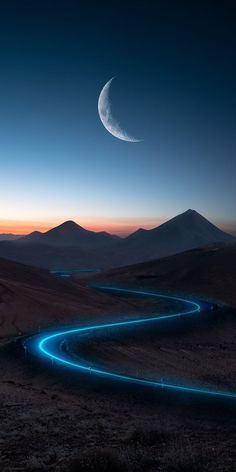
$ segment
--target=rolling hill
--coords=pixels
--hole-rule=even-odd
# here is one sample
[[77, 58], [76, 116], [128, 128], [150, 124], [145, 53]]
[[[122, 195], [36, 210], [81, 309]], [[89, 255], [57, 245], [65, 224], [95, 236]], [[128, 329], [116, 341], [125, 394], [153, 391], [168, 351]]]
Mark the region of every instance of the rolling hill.
[[201, 298], [205, 296], [214, 299], [221, 301], [236, 308], [236, 242], [227, 246], [223, 244], [209, 246], [204, 248], [194, 249], [157, 260], [136, 264], [115, 269], [94, 276], [90, 279], [91, 283], [102, 283], [129, 286], [135, 286], [153, 288], [160, 290], [170, 290], [177, 293], [190, 293]]
[[122, 304], [105, 294], [99, 293], [95, 290], [85, 287], [73, 280], [67, 281], [56, 277], [52, 275], [46, 270], [22, 264], [2, 258], [0, 258], [0, 345], [7, 336], [18, 335], [54, 325], [73, 323], [98, 317], [102, 319], [106, 314], [108, 310], [120, 313], [124, 309]]

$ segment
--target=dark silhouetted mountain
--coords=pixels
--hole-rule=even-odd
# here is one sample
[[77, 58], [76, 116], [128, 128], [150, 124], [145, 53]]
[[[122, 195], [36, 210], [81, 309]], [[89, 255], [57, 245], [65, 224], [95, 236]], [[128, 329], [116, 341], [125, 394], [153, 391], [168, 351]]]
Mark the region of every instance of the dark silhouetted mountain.
[[36, 231], [15, 241], [4, 241], [0, 242], [0, 256], [22, 263], [29, 264], [39, 267], [54, 269], [58, 270], [63, 269], [95, 269], [109, 267], [109, 263], [106, 259], [106, 251], [108, 247], [112, 247], [120, 238], [105, 232], [98, 232], [88, 231], [72, 221], [67, 221], [62, 224], [44, 233]]
[[41, 267], [59, 270], [72, 269], [103, 269], [156, 259], [199, 247], [207, 246], [216, 243], [222, 243], [226, 244], [235, 241], [234, 237], [220, 230], [206, 219], [195, 211], [190, 210], [151, 230], [141, 229], [124, 239], [102, 232], [98, 233], [86, 230], [72, 221], [68, 221], [44, 233], [34, 232], [15, 241], [0, 241], [0, 256], [23, 263], [30, 264]]
[[77, 247], [75, 246], [84, 247], [94, 247], [108, 245], [113, 243], [120, 239], [118, 236], [112, 235], [106, 232], [95, 232], [84, 229], [84, 228], [72, 221], [66, 221], [58, 226], [44, 233], [36, 231], [28, 235], [21, 238], [18, 242], [24, 243], [27, 242], [37, 243], [50, 245]]
[[211, 223], [205, 218], [194, 210], [188, 210], [163, 224], [151, 230], [140, 229], [119, 243], [119, 248], [117, 253], [118, 258], [124, 263], [136, 263], [159, 258], [185, 251], [191, 249], [217, 243], [229, 243], [236, 240], [234, 237], [224, 232]]

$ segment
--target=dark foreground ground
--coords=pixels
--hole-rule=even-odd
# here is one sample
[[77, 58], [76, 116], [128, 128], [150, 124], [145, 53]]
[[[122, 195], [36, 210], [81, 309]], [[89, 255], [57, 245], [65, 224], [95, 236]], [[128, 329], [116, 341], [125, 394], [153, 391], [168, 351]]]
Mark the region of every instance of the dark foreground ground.
[[[152, 391], [115, 383], [111, 385], [92, 376], [80, 376], [61, 370], [53, 369], [51, 365], [43, 364], [23, 354], [20, 341], [9, 338], [7, 344], [1, 346], [0, 367], [1, 371], [0, 428], [0, 471], [7, 471], [158, 471], [176, 472], [215, 471], [235, 471], [236, 451], [236, 402], [195, 398], [187, 395], [171, 395], [165, 391]], [[79, 347], [86, 359], [90, 357], [111, 368], [146, 376], [150, 374], [187, 379], [193, 384], [236, 391], [235, 375], [236, 371], [235, 341], [236, 325], [233, 311], [227, 310], [206, 317], [198, 326], [191, 322], [188, 326], [164, 327], [161, 331], [157, 330], [114, 336], [110, 339], [106, 336], [100, 341], [91, 340]], [[140, 300], [150, 312], [159, 308], [156, 302], [154, 307]], [[132, 300], [128, 299], [127, 304], [132, 304]]]
[[[92, 471], [113, 472], [155, 472], [219, 472], [236, 470], [236, 401], [222, 401], [158, 391], [130, 387], [126, 384], [107, 383], [90, 375], [81, 376], [56, 368], [25, 355], [21, 345], [22, 336], [46, 326], [88, 322], [138, 316], [147, 313], [166, 312], [173, 308], [161, 302], [139, 298], [110, 296], [87, 288], [88, 280], [82, 285], [74, 281], [66, 283], [53, 279], [45, 272], [1, 260], [0, 265], [0, 323], [1, 327], [0, 350], [0, 472], [24, 471], [87, 472]], [[135, 375], [173, 380], [193, 385], [236, 392], [236, 317], [233, 308], [225, 307], [189, 322], [171, 323], [164, 326], [135, 332], [113, 333], [111, 337], [104, 335], [100, 340], [91, 339], [79, 345], [74, 341], [73, 348], [85, 357], [113, 370], [131, 373]], [[167, 270], [166, 278], [160, 278], [155, 265], [155, 272], [141, 268], [127, 269], [127, 273], [117, 273], [105, 276], [108, 283], [112, 284], [123, 281], [123, 285], [142, 286], [157, 289], [163, 279], [163, 289], [167, 288], [172, 280]], [[187, 278], [192, 283], [183, 285], [183, 279], [178, 282], [186, 293], [215, 297], [215, 274], [220, 272], [214, 270], [211, 287], [206, 285], [203, 291], [193, 279]], [[223, 303], [235, 298], [233, 277], [230, 284], [225, 284], [227, 294], [218, 293]], [[173, 291], [179, 287], [173, 284]]]

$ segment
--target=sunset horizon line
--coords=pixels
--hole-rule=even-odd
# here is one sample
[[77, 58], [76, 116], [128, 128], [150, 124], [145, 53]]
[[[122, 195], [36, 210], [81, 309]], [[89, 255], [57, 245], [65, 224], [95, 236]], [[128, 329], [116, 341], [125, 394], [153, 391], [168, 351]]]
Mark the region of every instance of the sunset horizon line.
[[[141, 228], [149, 230], [159, 226], [173, 217], [161, 217], [151, 218], [147, 217], [133, 218], [117, 218], [111, 222], [111, 218], [85, 217], [71, 217], [53, 218], [49, 221], [48, 219], [46, 220], [29, 221], [24, 219], [20, 220], [0, 219], [0, 234], [23, 236], [31, 233], [37, 231], [44, 233], [57, 226], [59, 226], [67, 221], [73, 221], [77, 224], [88, 230], [96, 232], [103, 232], [103, 231], [123, 237], [127, 236]], [[232, 222], [225, 222], [220, 219], [213, 218], [209, 220], [221, 229], [234, 235], [236, 235], [236, 225]]]
[[100, 223], [87, 222], [87, 220], [82, 218], [67, 218], [63, 219], [54, 219], [49, 223], [41, 222], [32, 222], [32, 223], [24, 221], [10, 222], [3, 222], [0, 219], [0, 234], [25, 235], [37, 231], [44, 233], [55, 227], [60, 225], [68, 221], [73, 221], [77, 224], [83, 227], [84, 229], [96, 232], [100, 232], [104, 231], [121, 236], [130, 234], [140, 228], [149, 229], [160, 225], [165, 222], [168, 218], [155, 219], [155, 221], [150, 222], [136, 223], [132, 224], [123, 222], [124, 223], [117, 223], [109, 224], [108, 222]]

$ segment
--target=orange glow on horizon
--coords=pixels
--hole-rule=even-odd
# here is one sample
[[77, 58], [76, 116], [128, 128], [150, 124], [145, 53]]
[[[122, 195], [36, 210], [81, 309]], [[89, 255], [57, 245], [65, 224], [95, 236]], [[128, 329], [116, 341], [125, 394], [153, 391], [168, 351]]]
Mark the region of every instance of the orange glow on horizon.
[[20, 222], [1, 222], [0, 220], [0, 233], [3, 234], [9, 234], [22, 235], [30, 233], [36, 230], [44, 232], [50, 229], [51, 226], [46, 225], [42, 224], [35, 224]]
[[[121, 236], [127, 236], [140, 228], [151, 229], [160, 225], [165, 222], [168, 218], [151, 218], [141, 217], [140, 219], [136, 218], [119, 218], [115, 219], [102, 217], [101, 218], [95, 217], [70, 217], [68, 218], [56, 218], [44, 221], [30, 221], [8, 220], [0, 220], [0, 234], [10, 234], [21, 235], [28, 234], [34, 231], [46, 232], [52, 228], [61, 224], [66, 220], [71, 219], [86, 229], [97, 232], [104, 231]], [[216, 221], [215, 224], [224, 230], [232, 234], [236, 235], [236, 225], [233, 223], [226, 224], [221, 221]]]
[[[114, 234], [121, 235], [127, 235], [135, 231], [141, 227], [148, 229], [150, 229], [163, 223], [164, 219], [156, 219], [154, 220], [145, 218], [140, 220], [129, 218], [113, 220], [108, 218], [71, 218], [77, 223], [86, 229], [97, 232], [104, 231]], [[0, 234], [12, 234], [21, 235], [28, 234], [34, 231], [46, 232], [52, 228], [59, 225], [67, 219], [56, 219], [49, 222], [32, 222], [28, 221], [6, 220], [0, 220]]]

